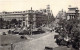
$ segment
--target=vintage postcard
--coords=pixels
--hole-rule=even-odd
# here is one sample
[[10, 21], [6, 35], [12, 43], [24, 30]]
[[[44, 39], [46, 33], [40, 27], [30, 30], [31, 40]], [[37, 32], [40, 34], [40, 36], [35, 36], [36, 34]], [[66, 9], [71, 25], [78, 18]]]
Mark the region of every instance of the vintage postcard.
[[0, 0], [0, 50], [80, 50], [80, 0]]

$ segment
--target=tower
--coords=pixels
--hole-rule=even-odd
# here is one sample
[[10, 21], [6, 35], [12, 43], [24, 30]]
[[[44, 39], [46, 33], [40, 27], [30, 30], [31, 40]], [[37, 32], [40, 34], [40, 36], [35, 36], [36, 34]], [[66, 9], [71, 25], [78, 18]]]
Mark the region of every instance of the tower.
[[31, 9], [32, 11], [32, 6]]
[[46, 12], [47, 10], [47, 17], [48, 15], [47, 20], [47, 26], [49, 26], [50, 20], [50, 5], [47, 5]]
[[50, 13], [50, 5], [47, 5], [47, 9], [46, 7], [47, 13]]

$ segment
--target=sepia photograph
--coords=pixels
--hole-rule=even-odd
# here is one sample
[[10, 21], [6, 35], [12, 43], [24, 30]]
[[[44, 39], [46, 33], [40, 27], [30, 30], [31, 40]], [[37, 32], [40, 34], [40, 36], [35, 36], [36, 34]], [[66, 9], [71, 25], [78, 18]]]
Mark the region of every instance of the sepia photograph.
[[0, 0], [0, 50], [80, 50], [80, 0]]

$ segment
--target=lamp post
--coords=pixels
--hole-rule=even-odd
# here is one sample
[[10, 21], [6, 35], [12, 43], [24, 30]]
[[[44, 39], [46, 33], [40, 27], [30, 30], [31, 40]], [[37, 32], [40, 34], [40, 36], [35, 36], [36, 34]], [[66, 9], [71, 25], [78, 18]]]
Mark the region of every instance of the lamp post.
[[14, 50], [13, 45], [13, 43], [11, 43], [11, 50]]

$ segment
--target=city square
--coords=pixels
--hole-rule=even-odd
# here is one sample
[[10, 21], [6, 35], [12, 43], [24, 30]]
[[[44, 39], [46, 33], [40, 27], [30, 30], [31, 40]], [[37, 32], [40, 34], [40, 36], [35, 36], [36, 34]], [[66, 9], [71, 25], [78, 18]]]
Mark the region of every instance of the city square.
[[[3, 5], [0, 10], [0, 50], [80, 50], [80, 11], [79, 7], [80, 9], [79, 3], [80, 1], [79, 0], [75, 2], [76, 1], [70, 0], [71, 1], [67, 0], [60, 1], [58, 0], [50, 0], [52, 1], [46, 0], [48, 1], [44, 0], [45, 1], [40, 0], [36, 1], [38, 0], [26, 0], [28, 1], [24, 0], [23, 1], [21, 0], [16, 1], [14, 0], [9, 0], [5, 1], [5, 0], [0, 2], [0, 6]], [[76, 4], [77, 3], [79, 4]]]

